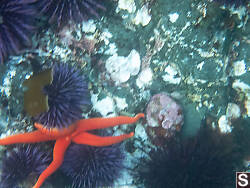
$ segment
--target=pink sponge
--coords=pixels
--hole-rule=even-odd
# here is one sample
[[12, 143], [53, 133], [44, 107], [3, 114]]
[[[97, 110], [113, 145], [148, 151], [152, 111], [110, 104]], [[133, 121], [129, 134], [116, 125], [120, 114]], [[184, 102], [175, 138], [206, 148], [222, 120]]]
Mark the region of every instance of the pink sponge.
[[147, 124], [153, 129], [149, 132], [152, 132], [152, 130], [156, 130], [163, 129], [160, 132], [162, 137], [164, 131], [164, 137], [169, 137], [173, 135], [181, 129], [184, 120], [182, 108], [181, 107], [175, 100], [165, 93], [161, 93], [154, 95], [151, 99], [147, 107], [146, 114]]

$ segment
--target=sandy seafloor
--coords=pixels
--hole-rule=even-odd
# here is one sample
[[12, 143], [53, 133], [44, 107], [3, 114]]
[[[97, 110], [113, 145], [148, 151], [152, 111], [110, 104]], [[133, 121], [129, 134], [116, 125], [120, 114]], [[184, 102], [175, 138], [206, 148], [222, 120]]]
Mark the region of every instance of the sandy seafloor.
[[[184, 118], [184, 125], [182, 130], [186, 136], [194, 135], [199, 128], [201, 121], [208, 115], [214, 117], [214, 122], [221, 130], [222, 134], [230, 134], [232, 129], [231, 125], [232, 113], [234, 113], [234, 118], [249, 119], [250, 113], [250, 37], [249, 8], [241, 7], [237, 8], [220, 6], [219, 4], [203, 0], [119, 0], [111, 1], [105, 12], [100, 13], [100, 18], [87, 21], [77, 25], [72, 24], [59, 32], [55, 32], [51, 29], [43, 29], [34, 39], [34, 49], [30, 49], [19, 56], [13, 56], [4, 65], [0, 65], [1, 94], [0, 103], [0, 129], [1, 137], [19, 132], [34, 130], [31, 119], [23, 111], [23, 95], [22, 82], [36, 71], [48, 68], [54, 61], [65, 62], [77, 66], [88, 78], [92, 104], [83, 115], [87, 118], [92, 117], [110, 117], [120, 115], [134, 115], [140, 112], [146, 113], [146, 107], [151, 97], [155, 94], [165, 92], [177, 99], [183, 108]], [[133, 167], [132, 160], [140, 157], [144, 154], [135, 148], [142, 143], [150, 145], [145, 129], [147, 123], [141, 121], [132, 127], [135, 132], [135, 140], [130, 141], [135, 147], [134, 152], [127, 152], [126, 162], [128, 166]], [[121, 186], [136, 187], [131, 176], [125, 171], [122, 177], [115, 183], [115, 187]], [[132, 130], [129, 126], [121, 126], [113, 128], [116, 135]], [[1, 147], [2, 154], [6, 147]], [[123, 62], [119, 65], [121, 58]]]

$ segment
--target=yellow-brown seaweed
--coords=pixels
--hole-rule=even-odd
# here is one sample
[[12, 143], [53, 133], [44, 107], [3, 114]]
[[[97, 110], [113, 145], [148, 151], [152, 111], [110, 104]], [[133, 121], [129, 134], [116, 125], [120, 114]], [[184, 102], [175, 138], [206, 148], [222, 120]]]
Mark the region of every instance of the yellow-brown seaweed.
[[40, 114], [40, 113], [48, 111], [49, 106], [48, 105], [48, 96], [44, 95], [43, 91], [44, 86], [51, 84], [53, 79], [52, 70], [53, 69], [48, 69], [43, 71], [36, 75], [31, 76], [31, 77], [23, 82], [23, 87], [25, 87], [24, 96], [24, 109], [29, 115], [34, 117], [35, 116]]

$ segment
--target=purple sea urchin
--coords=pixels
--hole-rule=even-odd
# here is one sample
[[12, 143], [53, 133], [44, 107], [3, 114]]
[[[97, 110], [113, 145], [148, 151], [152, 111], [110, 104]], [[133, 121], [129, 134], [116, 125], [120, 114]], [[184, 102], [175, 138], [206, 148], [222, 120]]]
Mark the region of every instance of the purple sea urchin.
[[148, 188], [193, 188], [224, 188], [231, 187], [236, 184], [234, 182], [235, 172], [237, 168], [241, 168], [243, 163], [242, 154], [234, 144], [231, 135], [223, 135], [216, 131], [211, 129], [204, 125], [196, 137], [185, 140], [168, 140], [166, 148], [162, 149], [152, 150], [149, 155], [149, 159], [142, 159], [138, 166], [137, 172], [135, 177], [139, 183], [143, 183]]
[[32, 6], [33, 0], [22, 0], [24, 1], [16, 0], [1, 0], [0, 5], [0, 62], [4, 62], [9, 55], [14, 55], [18, 53], [25, 48], [31, 46], [31, 36], [35, 29], [36, 10]]
[[20, 145], [9, 151], [8, 151], [2, 161], [2, 167], [1, 180], [0, 187], [9, 188], [18, 187], [18, 184], [20, 184], [27, 179], [30, 175], [34, 175], [36, 176], [40, 174], [46, 168], [49, 163], [51, 159], [51, 157], [47, 154], [41, 151], [40, 150], [37, 146], [31, 145]]
[[113, 184], [114, 180], [119, 177], [123, 168], [123, 162], [124, 156], [121, 151], [120, 145], [118, 144], [106, 147], [97, 147], [82, 145], [77, 145], [75, 144], [70, 146], [65, 155], [64, 161], [62, 167], [62, 171], [68, 176], [69, 176], [72, 181], [72, 188], [94, 188], [102, 186], [109, 186]]
[[42, 1], [41, 2], [41, 12], [49, 18], [49, 23], [56, 23], [58, 27], [60, 27], [66, 24], [70, 21], [74, 21], [74, 22], [78, 23], [89, 18], [89, 17], [96, 16], [96, 18], [99, 14], [97, 12], [98, 9], [105, 10], [104, 6], [103, 6], [99, 3], [104, 1], [100, 0], [59, 0], [61, 1], [55, 0], [44, 0]]
[[41, 124], [48, 129], [53, 128], [59, 128], [59, 129], [67, 127], [76, 121], [82, 118], [83, 105], [89, 104], [89, 99], [87, 82], [86, 81], [79, 71], [72, 67], [66, 64], [61, 63], [53, 65], [53, 80], [51, 84], [44, 87], [44, 93], [48, 96], [48, 100], [49, 110], [35, 117], [35, 120]]
[[233, 124], [234, 129], [233, 127], [232, 133], [234, 136], [236, 143], [241, 150], [244, 154], [246, 159], [250, 159], [250, 138], [250, 119], [248, 118], [249, 119], [245, 118], [247, 119], [239, 119], [234, 121]]

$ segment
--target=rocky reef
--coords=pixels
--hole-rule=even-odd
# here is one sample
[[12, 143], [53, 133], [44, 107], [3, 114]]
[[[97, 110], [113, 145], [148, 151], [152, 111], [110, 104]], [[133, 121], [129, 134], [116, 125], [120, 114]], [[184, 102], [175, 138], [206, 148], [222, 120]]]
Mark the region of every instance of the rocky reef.
[[[32, 36], [28, 36], [26, 27], [23, 33], [13, 37], [13, 46], [0, 46], [0, 78], [1, 82], [0, 87], [1, 94], [0, 103], [0, 131], [1, 137], [25, 131], [33, 131], [34, 119], [28, 115], [24, 108], [24, 97], [25, 89], [23, 82], [39, 72], [49, 69], [59, 62], [75, 67], [80, 74], [86, 77], [91, 103], [78, 111], [83, 118], [102, 117], [112, 117], [120, 115], [132, 116], [143, 111], [147, 116], [144, 120], [132, 126], [113, 127], [108, 129], [108, 135], [118, 135], [133, 131], [135, 132], [134, 138], [125, 142], [122, 148], [126, 159], [125, 164], [126, 168], [121, 172], [121, 178], [115, 180], [114, 186], [127, 185], [131, 187], [136, 187], [137, 183], [131, 174], [129, 169], [134, 169], [136, 162], [147, 155], [152, 149], [164, 147], [170, 137], [176, 137], [176, 139], [193, 137], [199, 132], [202, 120], [206, 120], [207, 125], [217, 130], [219, 134], [236, 136], [235, 143], [240, 143], [239, 134], [243, 129], [249, 132], [250, 102], [250, 61], [249, 35], [250, 31], [249, 18], [249, 2], [242, 0], [236, 6], [233, 0], [225, 5], [225, 1], [191, 0], [186, 1], [178, 0], [83, 0], [83, 5], [77, 3], [71, 6], [69, 1], [65, 0], [67, 6], [76, 11], [80, 5], [84, 13], [76, 12], [84, 18], [79, 20], [75, 15], [70, 15], [71, 10], [62, 8], [63, 4], [48, 0], [42, 1], [36, 5], [35, 1], [29, 0], [27, 4], [18, 4], [24, 6], [27, 14], [37, 15], [46, 14], [53, 15], [57, 6], [64, 11], [58, 12], [50, 19], [44, 15], [35, 20], [28, 21], [37, 23], [36, 27], [32, 29]], [[6, 35], [6, 21], [4, 11], [9, 9], [0, 4], [0, 40], [10, 40], [11, 34]], [[52, 5], [40, 12], [34, 8], [47, 5]], [[244, 156], [245, 162], [249, 165], [249, 156]], [[20, 46], [19, 44], [29, 41], [29, 45]], [[1, 147], [1, 155], [5, 152], [6, 148]], [[249, 152], [241, 150], [244, 155], [249, 155]], [[64, 14], [67, 19], [63, 20], [60, 14]], [[245, 125], [240, 129], [241, 122]], [[43, 147], [52, 147], [48, 144]], [[3, 0], [15, 2], [15, 0]], [[11, 27], [13, 31], [17, 27]], [[54, 176], [62, 176], [60, 173]], [[245, 170], [250, 169], [247, 165]]]

